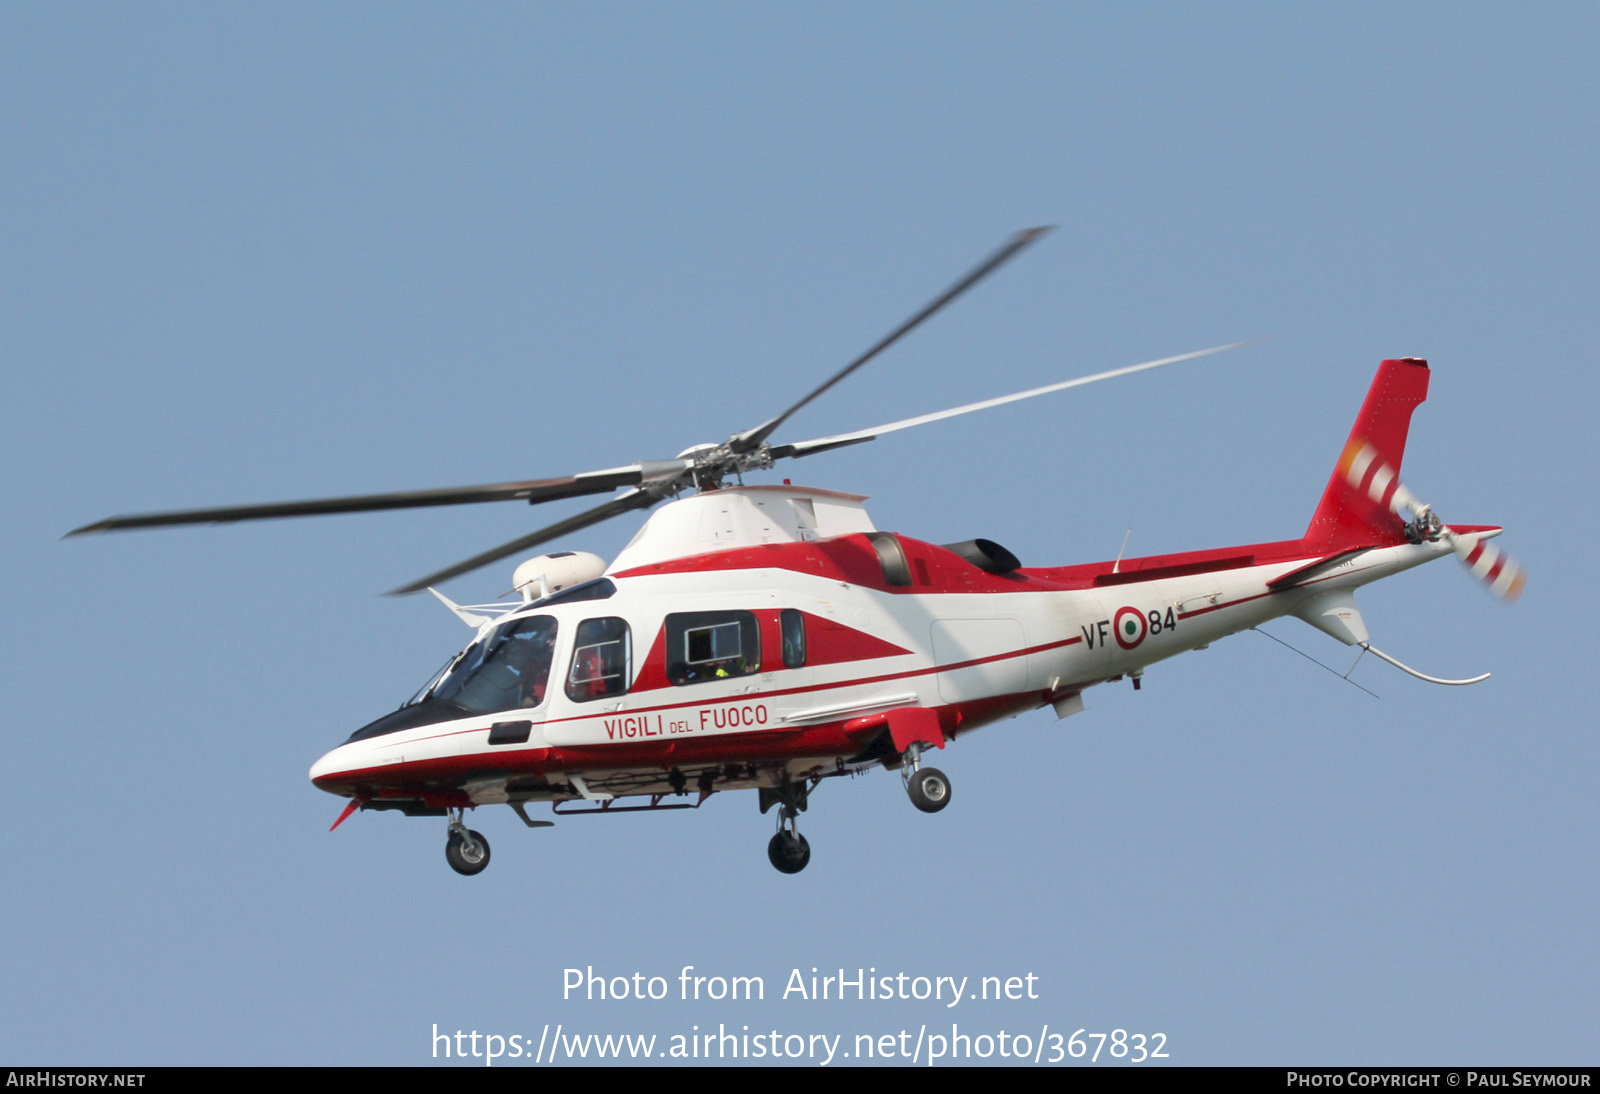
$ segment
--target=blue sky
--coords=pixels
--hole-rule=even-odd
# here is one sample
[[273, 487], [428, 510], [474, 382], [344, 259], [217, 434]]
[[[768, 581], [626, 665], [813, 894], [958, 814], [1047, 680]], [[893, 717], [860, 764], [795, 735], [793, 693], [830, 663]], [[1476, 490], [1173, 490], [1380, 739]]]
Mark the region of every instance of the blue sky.
[[[1593, 6], [616, 5], [11, 7], [0, 32], [0, 449], [6, 456], [3, 787], [15, 828], [3, 854], [0, 1058], [33, 1063], [431, 1063], [433, 1027], [536, 1036], [541, 1028], [670, 1035], [710, 1024], [846, 1035], [932, 1028], [1162, 1032], [1175, 1063], [1596, 1063], [1594, 592], [1581, 547], [1595, 539], [1597, 16]], [[859, 352], [1016, 229], [1043, 222], [1060, 230], [791, 422], [786, 438], [822, 436], [1163, 355], [1262, 336], [1233, 354], [928, 427], [790, 466], [795, 481], [866, 494], [878, 526], [941, 543], [984, 535], [1042, 566], [1132, 555], [1292, 537], [1304, 527], [1380, 358], [1423, 355], [1436, 371], [1406, 454], [1405, 479], [1453, 522], [1498, 523], [1531, 576], [1526, 597], [1506, 609], [1446, 561], [1369, 589], [1359, 598], [1377, 643], [1428, 672], [1496, 675], [1477, 689], [1435, 689], [1368, 661], [1356, 673], [1374, 699], [1252, 633], [1150, 670], [1143, 691], [1103, 687], [1066, 723], [1043, 711], [983, 730], [940, 757], [955, 786], [950, 809], [923, 817], [888, 773], [826, 785], [804, 819], [814, 861], [798, 878], [772, 871], [753, 795], [716, 797], [699, 813], [572, 820], [527, 833], [506, 809], [477, 812], [495, 864], [470, 881], [445, 868], [442, 822], [366, 814], [327, 834], [340, 804], [307, 783], [308, 765], [354, 728], [400, 703], [468, 633], [433, 601], [376, 594], [580, 507], [494, 506], [59, 540], [65, 530], [111, 513], [544, 477], [672, 454], [764, 420]], [[777, 1000], [792, 968], [960, 976], [1036, 974], [1040, 999], [963, 1006]], [[766, 978], [768, 1000], [740, 1005], [562, 1000], [565, 967], [676, 977], [680, 967]], [[1349, 652], [1291, 620], [1272, 631], [1343, 670]], [[636, 526], [624, 519], [560, 545], [614, 556]], [[458, 600], [489, 599], [506, 588], [510, 565], [451, 583]]]

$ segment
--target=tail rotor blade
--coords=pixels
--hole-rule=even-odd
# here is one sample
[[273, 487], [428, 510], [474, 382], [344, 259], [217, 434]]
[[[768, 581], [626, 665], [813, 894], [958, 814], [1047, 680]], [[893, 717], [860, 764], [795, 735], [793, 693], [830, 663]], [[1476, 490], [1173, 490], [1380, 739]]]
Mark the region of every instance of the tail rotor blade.
[[1408, 511], [1418, 515], [1427, 508], [1400, 481], [1396, 470], [1388, 465], [1378, 454], [1374, 447], [1354, 438], [1341, 456], [1338, 466], [1351, 487], [1364, 493], [1374, 503], [1399, 515]]
[[1526, 583], [1526, 572], [1510, 555], [1488, 542], [1488, 534], [1457, 533], [1431, 515], [1431, 507], [1421, 502], [1401, 482], [1396, 471], [1380, 458], [1373, 446], [1353, 440], [1342, 455], [1339, 465], [1350, 485], [1367, 496], [1372, 502], [1401, 516], [1409, 512], [1415, 520], [1426, 518], [1433, 521], [1434, 534], [1444, 538], [1473, 575], [1498, 599], [1513, 603], [1520, 596]]
[[1514, 602], [1520, 597], [1526, 583], [1526, 572], [1516, 560], [1482, 536], [1475, 537], [1450, 533], [1446, 530], [1450, 543], [1471, 574], [1486, 586], [1492, 595], [1507, 602]]

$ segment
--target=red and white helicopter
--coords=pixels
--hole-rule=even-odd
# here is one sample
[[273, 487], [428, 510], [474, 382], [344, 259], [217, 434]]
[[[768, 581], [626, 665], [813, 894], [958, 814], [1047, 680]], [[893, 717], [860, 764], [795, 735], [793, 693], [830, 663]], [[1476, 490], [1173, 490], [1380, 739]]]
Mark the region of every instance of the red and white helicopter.
[[462, 875], [482, 872], [491, 858], [487, 839], [462, 823], [466, 809], [503, 802], [529, 827], [528, 804], [550, 802], [555, 814], [699, 807], [712, 793], [755, 788], [762, 813], [777, 808], [768, 858], [785, 874], [803, 870], [811, 853], [796, 821], [821, 780], [881, 766], [900, 771], [914, 806], [935, 813], [951, 801], [950, 782], [923, 755], [990, 723], [1048, 704], [1062, 718], [1080, 711], [1086, 688], [1130, 676], [1136, 688], [1147, 665], [1290, 614], [1431, 683], [1474, 683], [1423, 676], [1373, 647], [1352, 594], [1357, 587], [1454, 552], [1498, 597], [1515, 599], [1525, 579], [1519, 566], [1489, 543], [1500, 527], [1446, 525], [1397, 479], [1411, 414], [1426, 396], [1430, 372], [1420, 359], [1384, 360], [1307, 530], [1295, 540], [1046, 568], [1025, 567], [1005, 548], [983, 539], [941, 546], [876, 529], [857, 495], [793, 486], [743, 485], [742, 474], [928, 422], [1213, 353], [1212, 349], [1132, 366], [863, 430], [796, 443], [768, 443], [786, 420], [1042, 234], [1035, 229], [1018, 234], [929, 305], [783, 413], [726, 441], [692, 447], [676, 457], [550, 480], [112, 518], [73, 532], [506, 500], [541, 501], [626, 489], [602, 504], [394, 591], [412, 593], [611, 517], [686, 493], [654, 514], [610, 565], [587, 553], [543, 554], [516, 567], [516, 602], [462, 606], [435, 592], [477, 636], [404, 705], [355, 732], [311, 767], [314, 785], [350, 800], [334, 828], [360, 808], [448, 818], [447, 860]]

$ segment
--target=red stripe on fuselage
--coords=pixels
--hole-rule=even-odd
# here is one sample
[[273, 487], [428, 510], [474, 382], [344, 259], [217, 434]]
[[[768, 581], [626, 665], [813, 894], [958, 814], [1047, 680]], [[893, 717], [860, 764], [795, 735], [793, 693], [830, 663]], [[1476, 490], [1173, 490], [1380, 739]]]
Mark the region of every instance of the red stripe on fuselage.
[[[994, 662], [1076, 645], [1083, 640], [1083, 634], [1057, 641], [1046, 641], [1043, 645], [1005, 651], [1001, 653], [917, 669], [883, 673], [877, 677], [859, 677], [852, 680], [838, 680], [793, 688], [782, 688], [708, 699], [689, 699], [611, 713], [618, 717], [713, 706], [719, 704], [738, 704], [787, 696], [797, 696], [815, 691], [833, 691], [838, 688], [850, 688], [893, 680], [909, 680], [913, 677], [925, 677], [935, 672], [952, 672]], [[424, 737], [413, 737], [405, 744], [418, 744], [423, 741], [437, 741], [442, 737], [457, 737], [465, 733], [488, 733], [488, 726], [475, 726], [469, 729], [452, 729], [446, 733], [437, 733]], [[548, 726], [562, 725], [563, 721], [576, 721], [604, 717], [596, 712], [564, 718], [550, 718], [540, 724]]]
[[783, 569], [891, 594], [1035, 592], [1055, 587], [1020, 574], [993, 575], [981, 570], [944, 547], [896, 535], [914, 577], [911, 585], [889, 585], [876, 550], [864, 534], [857, 533], [823, 540], [758, 546], [711, 552], [637, 567], [611, 575], [619, 579], [639, 577], [755, 569]]
[[[429, 795], [442, 801], [457, 792], [455, 784], [473, 778], [530, 774], [538, 778], [572, 772], [732, 764], [737, 767], [776, 762], [794, 758], [855, 755], [884, 727], [876, 724], [860, 736], [845, 733], [843, 721], [781, 730], [590, 746], [556, 746], [477, 753], [348, 770], [320, 777], [315, 785], [330, 792], [391, 799], [409, 794]], [[950, 736], [1035, 707], [1043, 701], [1042, 692], [1026, 692], [934, 707]]]
[[1191, 576], [1323, 556], [1329, 552], [1298, 539], [1046, 568], [1023, 568], [1006, 575], [989, 575], [943, 547], [897, 535], [916, 578], [911, 586], [888, 586], [870, 543], [860, 534], [825, 540], [719, 551], [634, 568], [611, 576], [626, 578], [750, 569], [786, 570], [895, 595], [1029, 593], [1088, 590], [1107, 585], [1135, 584], [1175, 576]]
[[[1084, 641], [1080, 635], [1058, 641], [958, 662], [866, 677], [763, 692], [697, 700], [689, 699], [678, 702], [611, 712], [615, 716], [634, 716], [683, 709], [700, 709], [722, 704], [747, 704], [755, 701], [855, 686], [861, 686], [957, 670], [1066, 647]], [[487, 734], [488, 726], [478, 725], [410, 739], [407, 745], [468, 734]], [[548, 720], [540, 724], [551, 725], [605, 716], [597, 713]], [[776, 727], [756, 734], [762, 736], [801, 731], [800, 726], [790, 730]], [[722, 740], [739, 734], [726, 734], [689, 738], [683, 740]], [[326, 777], [332, 779], [346, 779], [347, 773], [342, 772]]]
[[1181, 620], [1235, 606], [1278, 593], [1285, 593], [1304, 589], [1319, 583], [1340, 578], [1345, 578], [1372, 568], [1372, 566], [1360, 566], [1348, 570], [1322, 575], [1307, 581], [1281, 589], [1269, 589], [1265, 592], [1243, 597], [1223, 603], [1209, 606], [1191, 611], [1178, 613], [1177, 619]]
[[1177, 619], [1182, 620], [1235, 606], [1268, 596], [1273, 595], [1273, 589], [1266, 592], [1244, 597], [1231, 601], [1185, 612], [1178, 613]]

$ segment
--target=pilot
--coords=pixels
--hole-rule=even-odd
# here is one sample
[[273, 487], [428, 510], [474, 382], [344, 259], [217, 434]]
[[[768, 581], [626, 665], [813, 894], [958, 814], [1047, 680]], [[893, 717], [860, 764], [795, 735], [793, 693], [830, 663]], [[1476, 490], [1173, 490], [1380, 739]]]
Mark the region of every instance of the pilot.
[[538, 632], [531, 640], [533, 648], [530, 653], [525, 675], [525, 690], [522, 705], [526, 707], [537, 707], [543, 702], [553, 662], [555, 636], [554, 627]]

